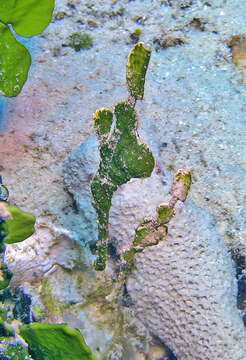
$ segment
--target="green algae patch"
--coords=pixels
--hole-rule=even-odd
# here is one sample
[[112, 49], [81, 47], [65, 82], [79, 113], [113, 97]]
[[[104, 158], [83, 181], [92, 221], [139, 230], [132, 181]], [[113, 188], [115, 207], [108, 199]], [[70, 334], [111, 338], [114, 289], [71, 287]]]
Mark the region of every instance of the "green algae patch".
[[131, 249], [123, 253], [122, 257], [125, 262], [122, 270], [125, 276], [129, 276], [135, 268], [135, 255], [142, 252], [145, 248], [156, 245], [166, 237], [167, 233], [167, 226], [163, 225], [157, 220], [153, 218], [149, 217], [145, 217], [140, 224], [136, 230], [135, 235]]
[[130, 34], [130, 37], [133, 43], [135, 43], [139, 41], [142, 31], [143, 30], [139, 28], [138, 27], [135, 31]]
[[37, 306], [33, 307], [32, 310], [39, 315], [42, 315], [43, 313], [43, 312], [38, 304]]
[[160, 224], [167, 224], [174, 215], [174, 209], [167, 204], [161, 204], [157, 209], [158, 218], [157, 218]]
[[35, 320], [40, 321], [41, 321], [42, 318], [44, 313], [39, 305], [38, 305], [34, 307], [32, 307], [32, 311], [34, 316], [32, 317], [35, 317]]
[[59, 314], [63, 313], [64, 307], [56, 298], [52, 293], [52, 288], [47, 278], [43, 278], [41, 283], [40, 290], [40, 297], [45, 310], [46, 317], [47, 317], [51, 318], [57, 314]]
[[28, 349], [19, 344], [10, 344], [6, 346], [6, 348], [4, 354], [7, 357], [3, 359], [24, 360], [32, 359], [28, 353]]
[[6, 219], [4, 223], [0, 224], [0, 230], [4, 236], [4, 241], [6, 244], [10, 244], [23, 241], [24, 240], [31, 236], [34, 232], [35, 217], [29, 213], [21, 211], [21, 210], [14, 206], [7, 206], [7, 209], [11, 216], [10, 218]]
[[144, 94], [144, 90], [145, 78], [146, 73], [150, 58], [151, 52], [144, 47], [142, 42], [138, 42], [133, 48], [130, 52], [128, 56], [127, 69], [126, 79], [129, 92], [135, 99], [142, 99]]
[[94, 269], [98, 271], [101, 271], [105, 269], [106, 265], [107, 251], [107, 249], [106, 245], [102, 244], [104, 245], [99, 245], [97, 248], [97, 258], [95, 262], [94, 263]]
[[6, 321], [7, 317], [7, 313], [8, 313], [7, 309], [3, 307], [0, 307], [0, 318], [2, 321]]
[[86, 50], [90, 49], [93, 45], [93, 41], [92, 37], [88, 34], [84, 33], [76, 32], [69, 36], [69, 42], [65, 45], [71, 47], [77, 52], [81, 50]]
[[6, 264], [2, 263], [0, 267], [0, 290], [7, 288], [11, 280], [13, 274], [12, 273], [8, 268]]
[[20, 334], [28, 344], [29, 351], [32, 357], [39, 360], [96, 360], [89, 348], [86, 344], [82, 335], [78, 330], [72, 329], [65, 325], [41, 324], [36, 323], [23, 326], [20, 330]]

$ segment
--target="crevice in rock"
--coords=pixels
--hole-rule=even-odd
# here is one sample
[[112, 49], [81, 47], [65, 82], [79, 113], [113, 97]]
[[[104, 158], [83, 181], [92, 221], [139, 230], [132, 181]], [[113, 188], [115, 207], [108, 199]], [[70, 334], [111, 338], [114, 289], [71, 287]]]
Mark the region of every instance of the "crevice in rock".
[[246, 277], [244, 273], [244, 269], [246, 269], [246, 260], [245, 256], [241, 254], [239, 249], [232, 249], [231, 251], [231, 255], [233, 260], [235, 264], [238, 289], [237, 296], [237, 308], [242, 311], [242, 318], [245, 328], [246, 326]]
[[174, 354], [172, 350], [156, 336], [152, 334], [151, 333], [153, 345], [156, 345], [163, 348], [165, 350], [165, 354], [166, 354], [164, 358], [156, 359], [159, 360], [178, 360], [178, 359]]

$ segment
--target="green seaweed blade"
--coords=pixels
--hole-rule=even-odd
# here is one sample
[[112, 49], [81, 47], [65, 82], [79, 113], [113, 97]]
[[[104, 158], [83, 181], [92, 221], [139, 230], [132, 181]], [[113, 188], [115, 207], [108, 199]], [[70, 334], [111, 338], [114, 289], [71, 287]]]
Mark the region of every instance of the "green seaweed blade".
[[32, 324], [23, 326], [20, 331], [20, 334], [28, 344], [29, 352], [34, 359], [41, 360], [96, 360], [89, 348], [86, 344], [82, 335], [78, 330], [72, 329], [63, 324], [59, 325], [34, 323]]
[[27, 212], [22, 211], [16, 207], [12, 206], [7, 206], [7, 210], [11, 213], [11, 218], [5, 220], [5, 222], [1, 223], [0, 228], [1, 233], [6, 236], [4, 238], [4, 243], [10, 244], [23, 241], [32, 235], [34, 232], [35, 217]]
[[28, 72], [31, 62], [31, 57], [27, 49], [22, 44], [17, 41], [9, 29], [8, 26], [0, 22], [0, 90], [5, 96], [12, 97], [16, 96], [21, 90], [27, 78]]
[[39, 34], [46, 28], [51, 20], [52, 14], [54, 7], [54, 0], [10, 0], [1, 0], [0, 5], [0, 21], [6, 23], [11, 23], [15, 32], [22, 36], [29, 37]]

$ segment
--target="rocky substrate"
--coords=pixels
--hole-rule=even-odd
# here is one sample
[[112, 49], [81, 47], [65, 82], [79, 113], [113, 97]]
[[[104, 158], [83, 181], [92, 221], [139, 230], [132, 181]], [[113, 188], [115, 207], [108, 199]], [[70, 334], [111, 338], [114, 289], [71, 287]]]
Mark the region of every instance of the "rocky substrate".
[[[95, 2], [58, 0], [52, 22], [41, 36], [25, 41], [32, 53], [33, 65], [27, 82], [19, 97], [2, 101], [0, 144], [1, 152], [0, 171], [10, 191], [10, 203], [37, 216], [36, 234], [23, 243], [8, 246], [6, 259], [13, 274], [12, 286], [20, 286], [31, 295], [37, 318], [44, 322], [64, 322], [81, 330], [87, 344], [98, 359], [141, 360], [146, 358], [155, 360], [165, 356], [167, 345], [178, 359], [202, 359], [245, 360], [245, 331], [242, 320], [244, 305], [237, 309], [237, 278], [244, 274], [244, 265], [238, 277], [231, 255], [235, 259], [245, 259], [245, 200], [246, 196], [245, 123], [245, 74], [239, 69], [243, 67], [245, 17], [246, 5], [232, 0], [160, 1], [100, 1]], [[125, 85], [125, 68], [126, 58], [136, 38], [136, 29], [141, 29], [138, 38], [153, 50], [147, 75], [144, 100], [138, 103], [136, 109], [139, 116], [139, 134], [151, 148], [155, 156], [156, 166], [150, 178], [131, 181], [121, 187], [113, 197], [110, 215], [110, 233], [118, 255], [131, 248], [136, 228], [143, 217], [156, 215], [156, 208], [161, 203], [169, 201], [173, 175], [181, 167], [192, 171], [192, 184], [187, 202], [176, 206], [176, 213], [169, 225], [169, 236], [158, 244], [135, 255], [135, 270], [124, 286], [118, 276], [119, 260], [110, 259], [105, 273], [96, 273], [91, 266], [95, 258], [89, 245], [97, 240], [97, 229], [88, 186], [98, 164], [92, 118], [93, 112], [102, 107], [111, 107], [127, 96]], [[68, 43], [70, 35], [76, 32], [87, 33], [93, 38], [93, 46], [86, 50], [75, 51]]]

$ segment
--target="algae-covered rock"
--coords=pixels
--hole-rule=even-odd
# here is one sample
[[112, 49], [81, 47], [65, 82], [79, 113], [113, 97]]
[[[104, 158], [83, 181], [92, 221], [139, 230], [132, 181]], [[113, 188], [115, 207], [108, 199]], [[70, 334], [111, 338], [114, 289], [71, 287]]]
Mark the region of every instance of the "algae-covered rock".
[[23, 326], [20, 331], [21, 335], [28, 344], [30, 353], [35, 359], [42, 360], [83, 360], [96, 360], [87, 346], [81, 333], [77, 330], [69, 328], [67, 325], [61, 324], [63, 325], [43, 324], [36, 323]]

